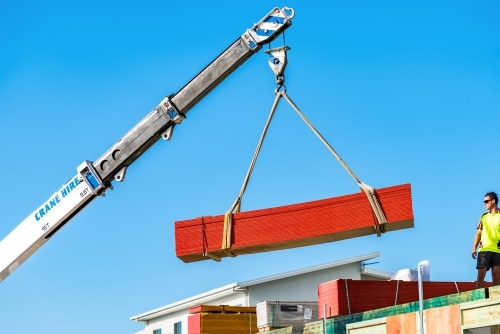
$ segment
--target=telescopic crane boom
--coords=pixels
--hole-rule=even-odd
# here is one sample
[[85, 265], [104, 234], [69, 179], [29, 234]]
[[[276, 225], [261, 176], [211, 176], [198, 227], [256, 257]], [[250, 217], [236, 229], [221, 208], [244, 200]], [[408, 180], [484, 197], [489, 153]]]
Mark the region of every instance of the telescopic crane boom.
[[272, 41], [289, 27], [294, 14], [293, 8], [272, 9], [266, 16], [246, 31], [211, 63], [176, 93], [163, 99], [159, 104], [124, 136], [94, 162], [86, 160], [78, 166], [76, 175], [74, 176], [0, 242], [0, 281], [4, 280], [32, 254], [37, 250], [62, 227], [99, 195], [104, 196], [106, 191], [113, 188], [112, 181], [123, 182], [128, 167], [161, 138], [171, 140], [175, 126], [183, 121], [187, 113], [202, 99], [229, 75], [266, 44]]

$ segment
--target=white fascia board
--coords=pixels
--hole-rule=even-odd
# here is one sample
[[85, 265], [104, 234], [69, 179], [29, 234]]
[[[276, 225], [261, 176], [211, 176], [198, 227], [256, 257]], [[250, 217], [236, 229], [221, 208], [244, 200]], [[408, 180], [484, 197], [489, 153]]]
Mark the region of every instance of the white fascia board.
[[368, 254], [331, 262], [320, 265], [310, 267], [269, 276], [261, 278], [238, 283], [238, 286], [241, 288], [263, 283], [276, 280], [294, 276], [308, 273], [316, 271], [340, 266], [353, 263], [366, 261], [380, 256], [380, 252], [376, 252]]
[[154, 318], [170, 313], [191, 307], [197, 305], [201, 304], [206, 301], [208, 301], [229, 295], [235, 293], [242, 293], [234, 290], [238, 285], [237, 283], [233, 283], [228, 285], [200, 294], [167, 305], [132, 317], [131, 316], [130, 320], [135, 321], [147, 321]]
[[362, 268], [361, 270], [361, 274], [364, 275], [370, 276], [381, 279], [390, 280], [393, 275], [393, 273], [388, 272], [380, 270], [369, 268]]

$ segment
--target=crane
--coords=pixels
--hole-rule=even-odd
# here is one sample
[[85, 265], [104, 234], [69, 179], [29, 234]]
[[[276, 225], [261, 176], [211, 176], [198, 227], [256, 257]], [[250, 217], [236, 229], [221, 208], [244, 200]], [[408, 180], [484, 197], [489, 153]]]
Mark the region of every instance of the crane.
[[272, 41], [290, 27], [295, 13], [292, 8], [285, 7], [281, 8], [276, 7], [241, 35], [224, 51], [190, 81], [176, 93], [166, 97], [135, 126], [95, 161], [84, 160], [76, 169], [77, 173], [33, 212], [0, 242], [0, 283], [44, 244], [58, 231], [91, 202], [99, 196], [105, 196], [107, 190], [113, 189], [112, 181], [123, 182], [129, 166], [154, 144], [161, 139], [170, 140], [176, 126], [184, 121], [187, 113], [213, 89], [266, 44]]

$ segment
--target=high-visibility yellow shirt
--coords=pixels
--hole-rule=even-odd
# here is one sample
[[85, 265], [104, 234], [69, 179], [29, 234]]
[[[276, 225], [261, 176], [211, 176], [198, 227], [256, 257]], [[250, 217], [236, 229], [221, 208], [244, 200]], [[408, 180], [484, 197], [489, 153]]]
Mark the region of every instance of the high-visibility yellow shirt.
[[481, 237], [479, 252], [484, 252], [488, 251], [493, 252], [500, 253], [500, 210], [499, 212], [493, 213], [488, 212], [483, 214], [478, 225], [478, 229], [482, 230]]

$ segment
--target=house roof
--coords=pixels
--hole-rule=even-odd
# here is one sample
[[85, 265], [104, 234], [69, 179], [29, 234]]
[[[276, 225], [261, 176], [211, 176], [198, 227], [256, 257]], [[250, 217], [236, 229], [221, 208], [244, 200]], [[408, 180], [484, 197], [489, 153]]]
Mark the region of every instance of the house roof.
[[[135, 321], [146, 321], [170, 313], [191, 307], [218, 298], [231, 294], [240, 293], [239, 289], [272, 281], [331, 268], [353, 263], [365, 261], [378, 257], [381, 254], [378, 252], [368, 254], [349, 258], [341, 260], [295, 270], [251, 280], [241, 282], [237, 282], [215, 289], [157, 308], [135, 316], [131, 317], [130, 320]], [[390, 273], [385, 272], [368, 268], [362, 268], [363, 274], [387, 279], [391, 277]]]
[[146, 312], [132, 317], [131, 316], [130, 320], [135, 321], [145, 321], [170, 313], [204, 303], [204, 301], [208, 301], [225, 296], [231, 294], [235, 293], [234, 289], [238, 287], [237, 283], [233, 283], [228, 285], [215, 289], [169, 304]]
[[368, 254], [364, 255], [331, 262], [319, 265], [304, 268], [296, 270], [274, 275], [268, 276], [261, 278], [256, 279], [237, 283], [239, 288], [242, 288], [271, 281], [304, 274], [312, 272], [331, 268], [352, 263], [365, 261], [371, 259], [378, 257], [381, 254], [378, 252]]

